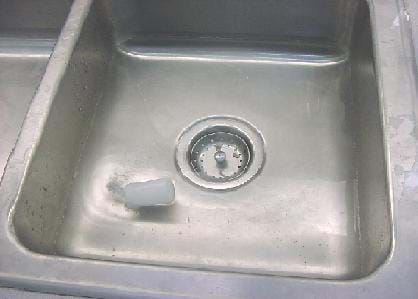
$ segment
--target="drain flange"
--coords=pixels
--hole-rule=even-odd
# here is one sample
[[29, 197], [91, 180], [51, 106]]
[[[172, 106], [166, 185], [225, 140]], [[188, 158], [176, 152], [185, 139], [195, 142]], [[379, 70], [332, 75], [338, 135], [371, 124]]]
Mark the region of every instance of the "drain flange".
[[188, 180], [197, 185], [204, 188], [216, 190], [227, 190], [236, 188], [248, 182], [261, 170], [264, 160], [264, 143], [261, 134], [250, 124], [240, 119], [226, 116], [217, 116], [203, 119], [194, 123], [184, 130], [178, 140], [178, 144], [176, 150], [176, 163], [179, 170]]

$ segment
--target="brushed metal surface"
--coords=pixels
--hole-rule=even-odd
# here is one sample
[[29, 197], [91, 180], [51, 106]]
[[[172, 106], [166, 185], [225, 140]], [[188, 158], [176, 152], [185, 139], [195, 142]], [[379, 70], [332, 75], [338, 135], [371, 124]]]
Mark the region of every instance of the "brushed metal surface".
[[[403, 181], [399, 166], [407, 170], [415, 152], [405, 145], [402, 151], [393, 146], [403, 140], [412, 145], [414, 137], [402, 126], [415, 124], [412, 118], [406, 118], [413, 93], [402, 87], [407, 65], [390, 65], [387, 61], [398, 58], [399, 48], [384, 46], [383, 31], [396, 42], [400, 39], [396, 25], [387, 32], [389, 2], [381, 5], [370, 1], [374, 36], [370, 28], [368, 5], [358, 1], [267, 2], [252, 13], [250, 1], [201, 2], [201, 11], [192, 1], [164, 2], [86, 2], [77, 0], [32, 104], [16, 149], [8, 165], [0, 191], [1, 202], [12, 208], [3, 228], [7, 234], [1, 240], [6, 254], [17, 248], [15, 255], [33, 267], [12, 269], [13, 261], [4, 261], [1, 268], [20, 277], [20, 284], [34, 287], [33, 271], [41, 264], [49, 266], [40, 281], [55, 277], [57, 283], [48, 285], [51, 290], [62, 287], [72, 294], [135, 296], [149, 291], [164, 296], [208, 294], [249, 297], [258, 289], [260, 297], [289, 292], [296, 294], [310, 290], [317, 294], [337, 286], [344, 295], [380, 292], [388, 276], [402, 265], [394, 246], [391, 197], [408, 197], [412, 189], [412, 178]], [[254, 124], [265, 139], [266, 161], [263, 170], [255, 180], [233, 192], [219, 193], [198, 189], [183, 179], [175, 167], [173, 155], [178, 135], [188, 124], [202, 117], [224, 114], [240, 117]], [[141, 210], [133, 214], [113, 200], [106, 189], [109, 178], [121, 175], [139, 180], [167, 176], [173, 177], [176, 185], [176, 204], [169, 208]], [[233, 20], [217, 13], [220, 3], [235, 13]], [[331, 279], [335, 281], [287, 279], [281, 276]], [[212, 271], [193, 271], [193, 267]], [[401, 89], [404, 97], [395, 97]], [[190, 278], [197, 284], [190, 288]], [[408, 216], [403, 204], [402, 214]]]
[[[373, 67], [370, 35], [366, 39], [368, 18], [364, 17], [362, 29], [352, 34], [355, 16], [368, 14], [364, 5], [358, 10], [357, 1], [347, 3], [325, 1], [329, 10], [320, 12], [333, 26], [324, 26], [319, 22], [299, 18], [295, 12], [301, 12], [297, 2], [288, 7], [279, 2], [258, 5], [258, 12], [249, 11], [252, 1], [228, 1], [230, 11], [236, 13], [236, 23], [230, 23], [218, 16], [216, 5], [203, 2], [202, 18], [194, 18], [185, 23], [177, 17], [168, 32], [163, 21], [167, 9], [180, 13], [196, 7], [190, 0], [175, 3], [139, 1], [131, 4], [133, 8], [143, 8], [130, 17], [134, 20], [152, 17], [153, 22], [124, 27], [117, 24], [126, 17], [116, 8], [127, 3], [109, 2], [109, 17], [94, 5], [90, 24], [88, 19], [52, 105], [50, 114], [16, 206], [14, 220], [17, 236], [28, 249], [41, 253], [86, 258], [237, 272], [341, 279], [362, 277], [377, 267], [388, 254], [391, 240], [390, 213], [376, 81]], [[197, 188], [181, 177], [173, 160], [178, 136], [190, 123], [212, 115], [230, 115], [251, 122], [265, 139], [265, 167], [254, 181], [232, 192], [218, 193]], [[176, 201], [174, 206], [141, 208], [138, 212], [128, 209], [106, 187], [120, 177], [129, 177], [131, 182], [170, 177], [175, 181]], [[110, 18], [116, 26], [113, 40], [109, 27], [102, 29], [104, 44], [93, 44], [95, 12], [99, 18]], [[280, 14], [290, 14], [296, 24], [278, 23], [272, 32], [262, 27], [263, 22], [278, 22], [274, 16], [260, 17], [273, 8]], [[347, 5], [347, 10], [339, 11], [337, 5]], [[211, 23], [212, 18], [219, 18], [219, 22]], [[371, 110], [363, 117], [364, 110]]]

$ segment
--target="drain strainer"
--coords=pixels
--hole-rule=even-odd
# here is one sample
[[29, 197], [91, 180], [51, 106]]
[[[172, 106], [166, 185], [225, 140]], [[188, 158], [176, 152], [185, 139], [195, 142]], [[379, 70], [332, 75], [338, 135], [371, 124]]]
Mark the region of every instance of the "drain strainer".
[[215, 132], [201, 137], [192, 147], [190, 155], [191, 155], [191, 164], [196, 173], [200, 174], [200, 177], [208, 181], [219, 182], [225, 182], [236, 178], [245, 172], [251, 157], [250, 149], [244, 139], [231, 133], [221, 132]]
[[179, 138], [176, 153], [176, 161], [178, 169], [188, 180], [197, 185], [208, 189], [219, 190], [226, 190], [238, 187], [248, 182], [260, 171], [264, 161], [264, 143], [261, 135], [252, 125], [240, 119], [226, 116], [217, 116], [203, 119], [196, 122], [183, 131]]

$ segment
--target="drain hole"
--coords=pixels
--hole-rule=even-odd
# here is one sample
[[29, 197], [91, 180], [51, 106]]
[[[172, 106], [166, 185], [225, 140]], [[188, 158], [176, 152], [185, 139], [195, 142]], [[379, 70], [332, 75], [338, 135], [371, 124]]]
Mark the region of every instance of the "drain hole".
[[179, 138], [176, 150], [176, 161], [179, 171], [190, 181], [202, 187], [215, 190], [227, 190], [235, 188], [244, 184], [251, 180], [260, 171], [264, 161], [264, 143], [261, 134], [250, 124], [240, 119], [226, 116], [217, 116], [200, 120], [195, 123], [185, 130]]
[[191, 167], [194, 172], [207, 182], [216, 182], [220, 183], [230, 181], [239, 177], [244, 173], [251, 162], [252, 151], [246, 136], [237, 131], [232, 128], [226, 127], [219, 127], [215, 128], [211, 128], [206, 131], [201, 132], [197, 137], [193, 139], [192, 143], [189, 148], [189, 154]]

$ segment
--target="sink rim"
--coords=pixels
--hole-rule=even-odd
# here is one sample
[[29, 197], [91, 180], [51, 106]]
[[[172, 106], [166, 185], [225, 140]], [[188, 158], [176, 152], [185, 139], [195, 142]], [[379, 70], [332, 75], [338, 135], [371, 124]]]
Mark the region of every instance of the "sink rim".
[[[11, 214], [15, 199], [19, 194], [21, 184], [37, 138], [41, 132], [44, 122], [33, 115], [40, 111], [44, 121], [57, 86], [50, 86], [46, 81], [52, 77], [60, 78], [65, 70], [61, 63], [69, 57], [76, 41], [77, 34], [63, 41], [61, 36], [52, 56], [40, 88], [32, 104], [17, 145], [8, 165], [0, 187], [0, 203], [3, 208], [0, 215], [1, 226], [0, 243], [4, 243], [3, 256], [14, 257], [3, 262], [0, 267], [0, 280], [5, 284], [39, 290], [41, 285], [54, 292], [62, 288], [69, 294], [79, 294], [106, 295], [106, 279], [98, 280], [100, 272], [108, 267], [117, 272], [117, 267], [123, 268], [129, 274], [129, 269], [136, 268], [138, 274], [149, 273], [153, 280], [155, 273], [176, 273], [180, 276], [191, 277], [191, 273], [202, 278], [204, 282], [217, 281], [222, 278], [222, 285], [231, 282], [248, 281], [249, 277], [272, 290], [285, 293], [287, 288], [291, 288], [292, 293], [302, 295], [304, 290], [327, 290], [335, 284], [352, 285], [344, 292], [356, 294], [363, 284], [376, 281], [370, 285], [384, 285], [389, 292], [391, 285], [386, 283], [391, 279], [390, 275], [396, 276], [396, 271], [404, 267], [401, 258], [395, 249], [395, 230], [401, 231], [400, 225], [396, 225], [392, 230], [392, 240], [387, 260], [368, 276], [352, 281], [344, 281], [308, 279], [246, 275], [232, 275], [237, 277], [233, 278], [227, 273], [206, 273], [196, 270], [168, 269], [164, 267], [155, 267], [139, 265], [127, 265], [111, 262], [78, 260], [71, 258], [53, 257], [35, 253], [20, 245], [15, 236], [11, 224]], [[409, 86], [402, 79], [412, 63], [403, 65], [392, 64], [383, 68], [381, 62], [402, 56], [403, 52], [409, 49], [394, 48], [384, 43], [387, 39], [381, 36], [385, 33], [394, 38], [394, 43], [401, 41], [401, 27], [388, 28], [393, 18], [398, 16], [395, 1], [382, 4], [369, 0], [375, 43], [375, 51], [377, 59], [378, 76], [380, 88], [387, 92], [385, 97], [380, 96], [380, 101], [387, 105], [387, 101], [397, 101], [395, 83], [383, 84], [382, 78], [393, 76], [398, 85], [406, 87], [401, 91], [410, 90]], [[396, 140], [389, 135], [390, 124], [386, 123], [384, 127], [385, 144], [387, 156], [395, 156], [392, 160], [387, 159], [387, 166], [390, 194], [390, 212], [392, 228], [395, 224], [394, 213], [394, 199], [404, 198], [403, 187], [396, 182], [402, 180], [403, 175], [396, 174], [393, 169], [397, 165], [401, 165], [399, 157], [395, 157], [397, 150], [393, 148]], [[81, 28], [80, 21], [85, 19], [92, 1], [77, 0], [73, 5], [70, 17], [62, 33], [73, 32], [79, 33]], [[132, 296], [150, 291], [165, 296], [165, 292], [158, 291], [158, 283], [150, 281], [149, 277], [141, 281], [141, 287], [134, 287], [134, 283], [118, 285], [119, 291], [127, 296]], [[15, 269], [17, 258], [22, 258], [16, 265], [26, 261], [33, 266], [42, 265], [51, 267], [51, 273], [44, 273], [43, 277], [34, 279], [29, 274], [34, 271], [27, 269]], [[85, 276], [90, 283], [80, 285], [80, 280], [69, 273], [59, 273], [67, 266], [82, 269], [88, 264]], [[384, 120], [406, 111], [410, 113], [410, 104], [400, 108], [400, 104], [396, 104], [398, 109], [384, 109]], [[175, 290], [179, 294], [188, 290], [186, 282], [181, 282]], [[403, 94], [403, 101], [412, 102], [414, 94], [411, 90], [409, 94]], [[410, 153], [401, 153], [400, 157], [406, 157], [408, 161], [414, 161], [414, 156]], [[397, 202], [398, 216], [408, 208]], [[403, 136], [404, 140], [416, 142], [413, 136]], [[87, 275], [95, 273], [99, 274], [92, 281]], [[234, 292], [238, 292], [240, 288], [235, 285]], [[113, 284], [110, 279], [108, 286]], [[197, 295], [199, 290], [193, 290]], [[377, 25], [386, 25], [381, 28]]]

